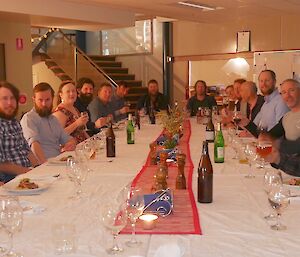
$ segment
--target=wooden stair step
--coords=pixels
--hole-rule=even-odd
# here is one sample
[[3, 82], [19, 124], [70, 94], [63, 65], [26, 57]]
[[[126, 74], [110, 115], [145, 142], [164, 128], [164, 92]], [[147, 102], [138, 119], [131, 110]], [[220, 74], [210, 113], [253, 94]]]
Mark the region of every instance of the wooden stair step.
[[116, 57], [117, 56], [111, 56], [95, 55], [88, 55], [89, 57], [90, 58], [94, 61], [115, 61]]
[[110, 67], [105, 67], [101, 68], [107, 73], [112, 74], [118, 73], [119, 74], [128, 74], [128, 68], [111, 67]]
[[[142, 81], [138, 80], [123, 80], [128, 86], [128, 87], [132, 88], [130, 87], [142, 87]], [[121, 80], [118, 80], [114, 81], [118, 84], [120, 81]]]
[[100, 67], [121, 67], [122, 65], [122, 63], [121, 62], [107, 61], [95, 61], [96, 64]]
[[142, 94], [147, 92], [148, 90], [148, 88], [146, 87], [139, 86], [137, 87], [130, 87], [129, 90], [129, 94]]
[[135, 75], [131, 74], [117, 74], [112, 73], [108, 74], [112, 79], [117, 80], [135, 80]]

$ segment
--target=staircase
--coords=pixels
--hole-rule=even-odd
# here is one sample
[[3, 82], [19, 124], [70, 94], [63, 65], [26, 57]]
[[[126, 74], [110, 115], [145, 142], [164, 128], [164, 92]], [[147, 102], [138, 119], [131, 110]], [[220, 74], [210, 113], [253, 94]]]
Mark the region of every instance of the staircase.
[[128, 95], [125, 97], [126, 101], [130, 101], [131, 110], [134, 110], [136, 108], [136, 104], [139, 98], [143, 95], [147, 93], [147, 87], [143, 87], [142, 85], [142, 81], [138, 80], [135, 80], [135, 75], [133, 74], [129, 74], [127, 68], [123, 68], [121, 62], [117, 62], [116, 60], [116, 56], [109, 56], [93, 55], [89, 55], [90, 58], [109, 76], [118, 84], [120, 81], [124, 81], [128, 85], [129, 89]]

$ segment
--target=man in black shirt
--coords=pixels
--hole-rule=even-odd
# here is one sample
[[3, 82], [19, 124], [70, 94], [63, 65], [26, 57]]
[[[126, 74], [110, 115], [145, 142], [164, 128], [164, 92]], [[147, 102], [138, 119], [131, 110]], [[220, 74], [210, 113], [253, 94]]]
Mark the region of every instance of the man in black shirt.
[[212, 108], [213, 106], [217, 106], [217, 104], [214, 98], [215, 97], [209, 96], [206, 94], [207, 88], [206, 82], [202, 80], [198, 80], [195, 84], [195, 96], [193, 96], [188, 100], [187, 105], [187, 109], [190, 110], [191, 114], [191, 116], [195, 116], [197, 113], [199, 107], [207, 107]]
[[74, 105], [79, 111], [80, 112], [87, 112], [89, 117], [89, 120], [86, 125], [88, 129], [87, 133], [91, 136], [99, 132], [99, 131], [100, 130], [95, 127], [95, 123], [91, 121], [90, 111], [87, 108], [90, 103], [93, 99], [94, 87], [95, 87], [94, 83], [91, 79], [83, 77], [78, 80], [78, 81], [76, 85], [78, 96], [74, 104]]
[[159, 92], [158, 83], [156, 80], [153, 79], [148, 82], [148, 93], [140, 98], [137, 104], [137, 109], [140, 110], [144, 107], [146, 112], [148, 115], [149, 113], [150, 108], [152, 108], [156, 111], [167, 110], [168, 106], [168, 102], [164, 95], [163, 94]]

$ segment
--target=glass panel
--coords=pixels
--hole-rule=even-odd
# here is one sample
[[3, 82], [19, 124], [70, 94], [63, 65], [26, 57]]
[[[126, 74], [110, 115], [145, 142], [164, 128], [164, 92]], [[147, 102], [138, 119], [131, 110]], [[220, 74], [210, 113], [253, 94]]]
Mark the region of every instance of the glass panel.
[[[81, 77], [88, 77], [94, 81], [96, 85], [100, 85], [103, 82], [109, 82], [104, 76], [103, 74], [98, 71], [92, 63], [88, 61], [88, 57], [76, 49], [75, 45], [65, 38], [62, 34], [58, 32], [53, 39], [48, 41], [45, 51], [70, 78], [74, 81]], [[75, 65], [77, 60], [77, 66]]]
[[120, 29], [104, 30], [102, 32], [102, 55], [116, 55], [127, 54], [148, 53], [152, 52], [152, 20], [146, 20], [144, 21], [136, 21], [134, 27], [124, 28]]

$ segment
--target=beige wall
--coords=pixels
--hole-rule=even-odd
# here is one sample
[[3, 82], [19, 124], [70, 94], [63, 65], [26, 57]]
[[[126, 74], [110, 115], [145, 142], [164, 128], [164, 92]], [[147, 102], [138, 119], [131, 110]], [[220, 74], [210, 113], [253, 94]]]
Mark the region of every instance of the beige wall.
[[[24, 111], [26, 111], [30, 109], [32, 105], [31, 97], [32, 89], [32, 53], [30, 37], [30, 23], [17, 23], [0, 21], [0, 42], [5, 44], [6, 73], [6, 79], [18, 87], [22, 93], [26, 93], [28, 97], [27, 104], [20, 106], [19, 111], [19, 115]], [[16, 38], [23, 38], [23, 50], [16, 50]]]
[[[238, 31], [251, 30], [251, 51], [282, 50], [287, 49], [300, 49], [299, 16], [282, 16], [284, 17], [264, 18], [257, 20], [241, 20], [235, 23], [213, 24], [203, 24], [192, 22], [186, 22], [182, 21], [174, 22], [173, 33], [174, 57], [182, 56], [210, 54], [225, 53], [232, 53], [236, 51], [236, 34]], [[179, 61], [174, 63], [174, 80], [175, 94], [174, 98], [180, 99], [184, 99], [184, 87], [188, 84], [187, 73], [182, 71], [187, 71], [187, 61]], [[212, 67], [207, 67], [210, 69], [208, 73], [214, 72]]]

